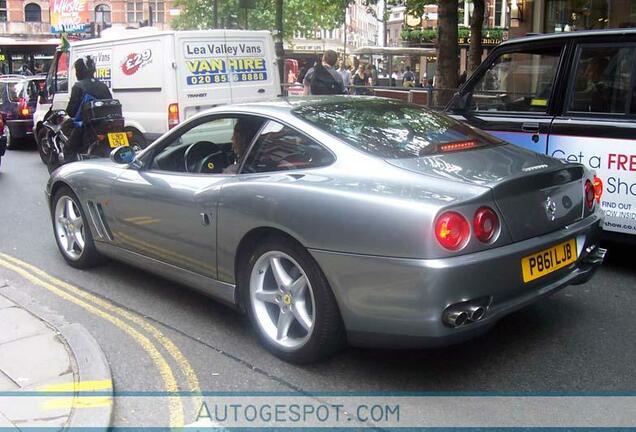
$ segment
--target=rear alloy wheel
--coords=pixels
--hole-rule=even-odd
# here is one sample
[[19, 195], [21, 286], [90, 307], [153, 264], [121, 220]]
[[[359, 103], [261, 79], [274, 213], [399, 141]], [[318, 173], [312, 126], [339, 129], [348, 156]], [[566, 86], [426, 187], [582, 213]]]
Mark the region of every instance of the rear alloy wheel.
[[284, 360], [299, 363], [307, 363], [321, 359], [339, 350], [344, 344], [344, 328], [334, 296], [320, 269], [311, 256], [300, 246], [289, 240], [273, 238], [260, 244], [252, 254], [248, 262], [247, 270], [242, 278], [241, 285], [246, 295], [248, 314], [264, 345], [273, 353]]
[[57, 191], [53, 199], [52, 214], [53, 227], [57, 245], [64, 259], [72, 266], [78, 268], [90, 268], [97, 264], [101, 261], [101, 257], [97, 251], [84, 213], [75, 194], [69, 189], [65, 187]]

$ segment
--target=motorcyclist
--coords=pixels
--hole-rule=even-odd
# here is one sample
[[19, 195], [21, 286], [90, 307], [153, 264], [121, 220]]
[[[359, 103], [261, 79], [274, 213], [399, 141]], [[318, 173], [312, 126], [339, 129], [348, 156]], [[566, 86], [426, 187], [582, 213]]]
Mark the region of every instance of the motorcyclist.
[[[74, 65], [77, 81], [72, 88], [70, 98], [66, 110], [67, 114], [72, 117], [78, 125], [81, 120], [81, 112], [84, 102], [89, 99], [112, 99], [111, 93], [108, 87], [102, 82], [94, 78], [96, 68], [93, 60], [89, 55], [85, 58], [80, 58], [75, 61]], [[84, 126], [80, 127], [75, 127], [70, 135], [65, 153], [65, 160], [75, 160], [77, 154], [81, 149], [83, 145], [83, 138]]]

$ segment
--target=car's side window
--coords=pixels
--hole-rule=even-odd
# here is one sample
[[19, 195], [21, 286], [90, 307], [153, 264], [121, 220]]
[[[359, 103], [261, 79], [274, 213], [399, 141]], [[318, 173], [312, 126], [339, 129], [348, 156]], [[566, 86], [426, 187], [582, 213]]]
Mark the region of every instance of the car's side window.
[[561, 47], [548, 47], [542, 49], [503, 53], [493, 61], [488, 70], [479, 78], [472, 91], [471, 103], [469, 107], [470, 111], [535, 112], [542, 113], [547, 111], [561, 53]]
[[167, 171], [171, 172], [209, 174], [221, 173], [233, 162], [232, 147], [231, 142], [235, 124], [238, 119], [231, 117], [211, 119], [195, 125], [172, 139], [169, 143], [156, 151], [149, 166], [151, 170]]
[[269, 121], [262, 130], [249, 153], [241, 172], [246, 173], [257, 173], [314, 168], [326, 166], [334, 162], [334, 156], [325, 148], [304, 135], [289, 127], [274, 121]]
[[[602, 46], [582, 46], [579, 51], [573, 82], [568, 105], [568, 111], [572, 112], [624, 114], [631, 111], [629, 105], [632, 95], [631, 89], [633, 64], [636, 48], [632, 46], [614, 47]], [[631, 108], [632, 113], [635, 108]]]

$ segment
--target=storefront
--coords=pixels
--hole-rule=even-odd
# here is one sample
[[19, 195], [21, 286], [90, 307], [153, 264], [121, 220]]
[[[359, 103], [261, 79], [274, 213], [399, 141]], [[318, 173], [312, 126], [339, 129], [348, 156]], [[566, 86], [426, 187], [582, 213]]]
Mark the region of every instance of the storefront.
[[512, 5], [515, 10], [511, 13], [510, 30], [511, 37], [522, 36], [530, 32], [541, 33], [547, 33], [617, 28], [636, 27], [636, 1], [632, 0], [514, 0]]
[[629, 0], [547, 0], [546, 3], [543, 24], [543, 32], [548, 33], [555, 32], [585, 30], [613, 28], [636, 27], [636, 2]]

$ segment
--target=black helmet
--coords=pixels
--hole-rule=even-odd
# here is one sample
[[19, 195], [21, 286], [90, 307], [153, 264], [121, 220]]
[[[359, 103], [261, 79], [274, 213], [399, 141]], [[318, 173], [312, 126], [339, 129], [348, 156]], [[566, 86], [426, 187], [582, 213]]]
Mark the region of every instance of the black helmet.
[[74, 65], [76, 72], [76, 76], [78, 80], [81, 80], [93, 77], [96, 69], [94, 62], [90, 56], [86, 56], [85, 58], [80, 57], [75, 61]]

